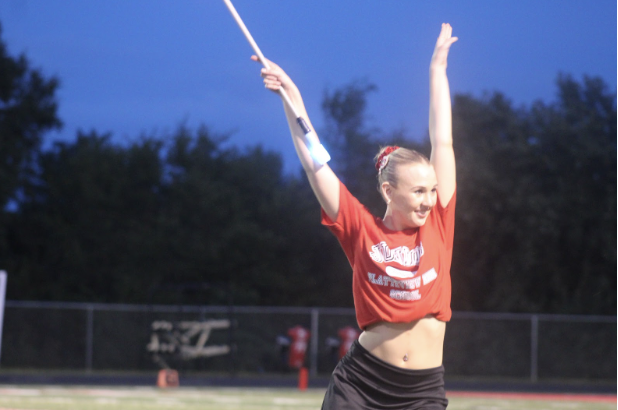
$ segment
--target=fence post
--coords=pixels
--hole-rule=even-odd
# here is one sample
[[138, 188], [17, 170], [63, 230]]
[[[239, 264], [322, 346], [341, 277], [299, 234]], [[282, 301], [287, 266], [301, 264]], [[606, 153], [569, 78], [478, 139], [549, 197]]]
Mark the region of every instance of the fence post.
[[316, 307], [311, 310], [311, 337], [310, 364], [310, 375], [313, 377], [317, 376], [317, 369], [318, 347], [318, 339], [319, 311]]
[[93, 350], [93, 313], [94, 309], [92, 304], [88, 304], [86, 311], [87, 315], [86, 332], [86, 355], [85, 360], [86, 372], [92, 372]]
[[4, 311], [6, 291], [7, 278], [7, 274], [5, 270], [0, 270], [0, 357], [1, 359], [2, 341], [2, 335], [3, 323]]
[[531, 317], [531, 370], [530, 377], [532, 382], [536, 382], [538, 379], [538, 315], [534, 314]]

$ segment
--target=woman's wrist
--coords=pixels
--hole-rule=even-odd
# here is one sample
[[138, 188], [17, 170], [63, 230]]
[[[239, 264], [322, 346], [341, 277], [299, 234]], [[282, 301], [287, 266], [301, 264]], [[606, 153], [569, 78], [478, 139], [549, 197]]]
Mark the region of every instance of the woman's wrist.
[[447, 67], [447, 64], [445, 63], [436, 63], [432, 62], [430, 65], [430, 72], [435, 73], [445, 72]]
[[294, 85], [293, 85], [286, 88], [286, 92], [288, 95], [292, 103], [297, 107], [303, 104], [302, 97], [298, 88]]

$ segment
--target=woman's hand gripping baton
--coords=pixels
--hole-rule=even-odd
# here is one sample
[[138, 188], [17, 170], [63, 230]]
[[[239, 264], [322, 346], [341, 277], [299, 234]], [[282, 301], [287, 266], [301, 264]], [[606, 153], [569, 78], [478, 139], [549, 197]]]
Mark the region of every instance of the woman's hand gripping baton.
[[[294, 114], [298, 123], [305, 135], [306, 142], [313, 159], [317, 164], [322, 165], [326, 163], [330, 160], [330, 156], [322, 144], [320, 144], [315, 133], [311, 130], [306, 122], [298, 113], [286, 92], [283, 88], [279, 88], [279, 93]], [[248, 41], [262, 64], [266, 69], [270, 69], [270, 67], [259, 48], [231, 2], [231, 0], [223, 0], [232, 15]]]

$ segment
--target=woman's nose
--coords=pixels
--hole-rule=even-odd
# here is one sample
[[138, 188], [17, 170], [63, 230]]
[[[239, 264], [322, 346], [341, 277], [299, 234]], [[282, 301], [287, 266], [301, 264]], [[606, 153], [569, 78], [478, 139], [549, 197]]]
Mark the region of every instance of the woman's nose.
[[425, 194], [423, 200], [422, 205], [430, 208], [434, 206], [437, 199], [435, 193], [431, 192], [429, 192]]

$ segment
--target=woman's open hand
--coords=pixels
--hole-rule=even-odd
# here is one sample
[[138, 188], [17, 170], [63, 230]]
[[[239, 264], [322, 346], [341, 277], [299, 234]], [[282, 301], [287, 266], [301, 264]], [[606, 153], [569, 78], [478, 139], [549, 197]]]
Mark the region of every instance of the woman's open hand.
[[447, 64], [447, 58], [449, 50], [451, 45], [459, 39], [456, 37], [452, 37], [452, 27], [447, 23], [443, 23], [440, 34], [437, 40], [433, 55], [431, 61], [431, 67], [434, 68], [443, 67], [445, 68]]

